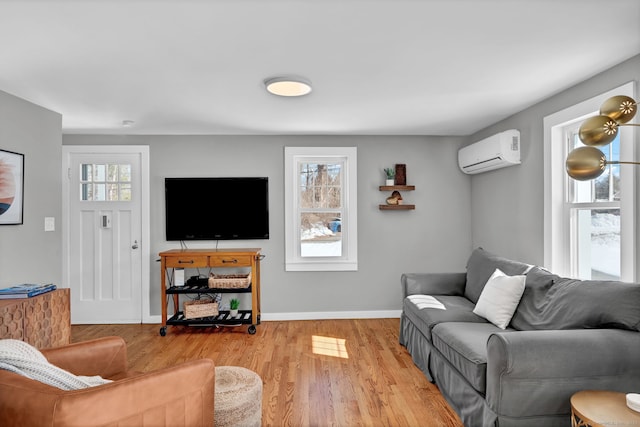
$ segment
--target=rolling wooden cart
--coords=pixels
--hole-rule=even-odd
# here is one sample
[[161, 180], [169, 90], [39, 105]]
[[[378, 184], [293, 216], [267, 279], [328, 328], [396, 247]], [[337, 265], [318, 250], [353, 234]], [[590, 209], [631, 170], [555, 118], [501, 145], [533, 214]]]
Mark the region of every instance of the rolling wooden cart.
[[[161, 290], [162, 312], [162, 325], [159, 332], [161, 336], [166, 336], [167, 325], [181, 325], [185, 326], [194, 325], [248, 325], [249, 334], [256, 334], [256, 326], [260, 324], [260, 262], [263, 257], [260, 252], [261, 248], [236, 248], [232, 249], [178, 249], [166, 251], [159, 253], [161, 264]], [[219, 293], [251, 293], [251, 310], [240, 310], [236, 318], [231, 317], [229, 311], [219, 311], [214, 315], [196, 318], [186, 318], [179, 305], [179, 296], [188, 294], [198, 296], [205, 294], [216, 294]], [[173, 279], [173, 273], [176, 268], [187, 269], [206, 268], [210, 271], [221, 269], [238, 268], [250, 269], [250, 283], [248, 287], [226, 288], [210, 288], [207, 283], [186, 284], [182, 286], [174, 286]], [[174, 305], [174, 314], [168, 319], [167, 308], [170, 294]]]

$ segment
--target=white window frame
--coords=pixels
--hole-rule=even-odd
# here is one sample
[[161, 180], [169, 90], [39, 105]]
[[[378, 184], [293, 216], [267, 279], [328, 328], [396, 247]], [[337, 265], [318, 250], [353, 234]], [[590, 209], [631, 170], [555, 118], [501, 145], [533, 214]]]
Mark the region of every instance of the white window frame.
[[[358, 267], [357, 249], [357, 147], [285, 147], [285, 271], [357, 271]], [[342, 217], [342, 241], [343, 245], [342, 256], [338, 257], [302, 257], [300, 251], [301, 241], [299, 221], [300, 215], [298, 199], [299, 193], [298, 165], [302, 162], [313, 162], [324, 163], [333, 162], [337, 160], [344, 161], [342, 192], [344, 199], [344, 213]]]
[[[571, 218], [566, 207], [567, 177], [565, 164], [567, 145], [564, 133], [564, 127], [597, 114], [602, 103], [608, 98], [618, 95], [626, 95], [635, 99], [635, 85], [633, 81], [619, 87], [548, 116], [544, 118], [544, 263], [549, 270], [564, 276], [573, 276], [571, 254], [571, 233], [570, 224]], [[621, 281], [636, 281], [636, 239], [637, 221], [636, 198], [637, 166], [622, 165], [621, 170], [621, 199], [620, 203], [621, 221]], [[633, 126], [620, 126], [619, 131], [621, 140], [620, 159], [626, 161], [637, 161]]]

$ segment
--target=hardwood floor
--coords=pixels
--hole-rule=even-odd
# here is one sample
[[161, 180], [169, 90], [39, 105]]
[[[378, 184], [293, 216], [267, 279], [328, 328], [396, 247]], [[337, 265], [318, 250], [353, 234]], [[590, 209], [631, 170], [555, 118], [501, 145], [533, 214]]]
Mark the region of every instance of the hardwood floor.
[[275, 321], [261, 322], [255, 335], [248, 334], [246, 326], [234, 328], [206, 328], [169, 326], [165, 337], [159, 336], [159, 325], [72, 325], [72, 341], [76, 342], [109, 335], [121, 335], [128, 344], [128, 356], [131, 369], [142, 371], [154, 370], [196, 358], [210, 357], [217, 365], [242, 366], [258, 373], [263, 381], [263, 426], [433, 426], [462, 427], [461, 421], [448, 405], [438, 390], [413, 363], [409, 354], [398, 342], [399, 319], [360, 319], [356, 320], [291, 321]]

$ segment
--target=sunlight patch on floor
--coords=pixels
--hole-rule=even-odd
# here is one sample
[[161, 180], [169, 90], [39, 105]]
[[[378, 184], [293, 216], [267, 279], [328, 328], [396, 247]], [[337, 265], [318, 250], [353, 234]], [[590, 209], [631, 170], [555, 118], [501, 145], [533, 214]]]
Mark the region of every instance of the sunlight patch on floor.
[[348, 359], [349, 358], [345, 343], [347, 340], [336, 338], [312, 335], [312, 350], [314, 354], [324, 355]]

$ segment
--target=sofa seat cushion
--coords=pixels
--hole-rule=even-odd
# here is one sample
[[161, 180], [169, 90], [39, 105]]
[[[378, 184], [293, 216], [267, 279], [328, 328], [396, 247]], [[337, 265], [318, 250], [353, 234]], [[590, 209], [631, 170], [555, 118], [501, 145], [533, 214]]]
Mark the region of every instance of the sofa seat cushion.
[[404, 299], [403, 306], [403, 313], [429, 341], [431, 338], [431, 331], [434, 326], [443, 322], [475, 322], [488, 323], [485, 319], [473, 313], [474, 305], [467, 299], [461, 296], [423, 295], [410, 295]]
[[432, 331], [432, 344], [443, 356], [469, 383], [477, 391], [484, 394], [486, 389], [487, 347], [488, 338], [495, 332], [515, 331], [511, 328], [504, 330], [490, 323], [449, 322], [436, 325]]

